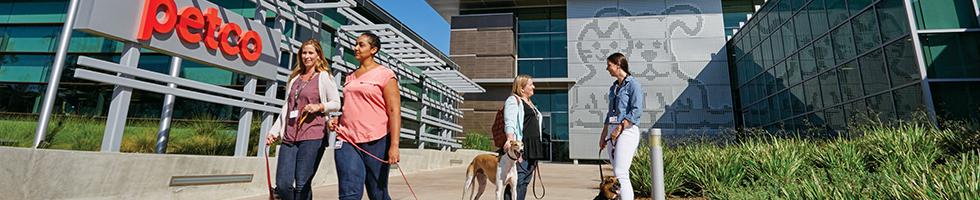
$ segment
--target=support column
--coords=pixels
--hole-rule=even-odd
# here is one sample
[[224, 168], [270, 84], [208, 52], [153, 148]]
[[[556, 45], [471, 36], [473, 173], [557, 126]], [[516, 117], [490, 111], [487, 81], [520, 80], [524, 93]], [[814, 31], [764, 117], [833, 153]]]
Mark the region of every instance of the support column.
[[[125, 126], [132, 93], [132, 88], [124, 86], [116, 85], [113, 90], [113, 93], [108, 114], [101, 147], [101, 152], [119, 152], [119, 150]], [[128, 42], [124, 44], [123, 54], [120, 60], [120, 65], [135, 68], [137, 67], [140, 54], [140, 45], [136, 43], [130, 43]], [[121, 77], [132, 78], [130, 75], [123, 75]]]
[[[239, 157], [243, 157], [247, 155], [249, 137], [251, 128], [252, 118], [253, 113], [252, 109], [242, 108], [237, 130], [236, 144], [234, 156]], [[248, 76], [243, 90], [248, 95], [255, 94], [257, 79], [253, 76]], [[243, 99], [244, 102], [248, 100]]]
[[45, 92], [41, 112], [40, 110], [38, 123], [36, 127], [34, 142], [32, 148], [38, 148], [38, 147], [44, 139], [47, 131], [47, 126], [50, 120], [54, 102], [57, 96], [57, 90], [59, 86], [62, 73], [69, 44], [76, 13], [78, 9], [79, 0], [71, 0], [68, 8], [66, 20], [62, 28], [59, 40], [59, 45], [56, 54], [55, 59], [48, 77], [48, 84]]
[[[163, 106], [162, 106], [160, 119], [161, 119], [159, 126], [156, 145], [155, 152], [159, 154], [165, 154], [166, 152], [169, 136], [171, 124], [171, 120], [173, 109], [173, 105], [175, 101], [175, 96], [172, 94], [166, 94], [164, 98]], [[179, 77], [182, 59], [176, 56], [171, 58], [171, 66], [169, 75], [173, 77]], [[168, 83], [168, 87], [172, 88], [176, 88], [176, 84], [172, 83]]]

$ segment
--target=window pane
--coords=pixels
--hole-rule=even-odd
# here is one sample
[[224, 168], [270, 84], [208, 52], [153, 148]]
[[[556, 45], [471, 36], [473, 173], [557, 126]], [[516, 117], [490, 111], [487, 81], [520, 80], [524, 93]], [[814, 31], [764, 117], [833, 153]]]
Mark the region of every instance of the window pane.
[[922, 114], [925, 110], [924, 104], [922, 102], [922, 98], [921, 93], [922, 89], [920, 85], [917, 84], [909, 86], [894, 91], [895, 105], [897, 112], [899, 120], [912, 120], [915, 114]]
[[826, 4], [828, 16], [829, 24], [832, 27], [845, 21], [850, 16], [848, 11], [844, 0], [826, 0]]
[[973, 78], [980, 77], [980, 49], [976, 48], [980, 45], [980, 33], [946, 33], [942, 34], [927, 34], [922, 37], [923, 53], [928, 74], [930, 78]]
[[810, 21], [807, 10], [802, 10], [796, 15], [795, 20], [796, 32], [795, 30], [797, 41], [800, 46], [804, 45], [810, 42], [813, 37], [811, 31], [811, 26], [813, 26]]
[[771, 40], [768, 38], [763, 41], [762, 46], [758, 47], [757, 48], [761, 49], [760, 54], [761, 52], [762, 67], [765, 68], [772, 66], [772, 47], [770, 43]]
[[794, 106], [793, 106], [795, 101], [791, 97], [790, 91], [785, 91], [779, 94], [781, 103], [780, 104], [781, 106], [780, 110], [782, 111], [781, 118], [785, 119], [786, 118], [793, 116], [797, 111], [794, 110]]
[[805, 96], [803, 85], [797, 85], [790, 89], [791, 94], [790, 99], [793, 103], [792, 105], [795, 113], [793, 113], [794, 115], [801, 114], [804, 112], [806, 112], [805, 107], [806, 107], [805, 100]]
[[833, 31], [833, 40], [836, 63], [840, 64], [855, 56], [854, 40], [853, 42], [851, 27], [849, 26], [849, 22], [847, 22], [837, 29]]
[[801, 72], [804, 79], [817, 75], [819, 71], [816, 62], [813, 52], [812, 45], [803, 49], [800, 54]]
[[49, 68], [53, 62], [53, 55], [33, 55], [15, 54], [13, 55], [5, 55], [0, 58], [0, 81], [17, 82], [44, 82], [46, 81]]
[[548, 9], [544, 8], [537, 8], [533, 9], [522, 9], [518, 10], [517, 14], [518, 24], [518, 33], [541, 32], [546, 32], [549, 30], [548, 26], [550, 22], [548, 18]]
[[531, 74], [528, 74], [534, 77], [549, 77], [550, 71], [551, 70], [550, 63], [546, 60], [542, 61], [537, 61], [538, 64], [532, 66], [533, 69]]
[[567, 57], [567, 51], [566, 47], [567, 45], [566, 38], [566, 34], [562, 33], [563, 34], [554, 34], [550, 36], [550, 45], [549, 47], [550, 53], [549, 57]]
[[565, 8], [551, 8], [550, 11], [551, 13], [549, 22], [549, 31], [554, 32], [566, 32], [566, 20], [565, 20], [567, 17]]
[[883, 91], [889, 89], [889, 81], [887, 80], [887, 76], [882, 76], [883, 74], [887, 74], [882, 60], [881, 51], [875, 50], [859, 59], [861, 72], [865, 90], [869, 96], [872, 93]]
[[909, 25], [908, 19], [906, 16], [906, 11], [902, 0], [881, 0], [876, 7], [883, 41], [888, 41], [908, 34], [909, 30], [908, 23]]
[[868, 10], [868, 11], [856, 17], [851, 21], [853, 26], [854, 34], [854, 38], [856, 46], [856, 53], [860, 54], [868, 50], [878, 46], [880, 43], [879, 34], [876, 20], [876, 16], [874, 10]]
[[781, 90], [787, 87], [788, 85], [786, 75], [786, 64], [784, 63], [779, 63], [774, 69], [774, 74], [775, 78], [774, 85], [776, 91]]
[[791, 20], [786, 22], [786, 23], [782, 28], [783, 38], [782, 38], [784, 46], [784, 51], [787, 52], [783, 55], [790, 55], [795, 51], [797, 47], [795, 38], [793, 21]]
[[549, 57], [549, 35], [545, 34], [526, 34], [518, 36], [518, 53], [519, 57], [524, 58], [538, 58]]
[[137, 67], [140, 69], [142, 69], [164, 74], [169, 74], [171, 56], [162, 55], [158, 54], [149, 55], [143, 54], [139, 59]]
[[800, 66], [799, 57], [798, 55], [792, 55], [794, 56], [790, 56], [786, 63], [787, 68], [786, 70], [786, 74], [785, 79], [786, 77], [787, 86], [789, 86], [800, 82], [801, 80]]
[[928, 0], [920, 0], [918, 1], [913, 1], [913, 9], [915, 13], [917, 26], [921, 29], [935, 29], [958, 28], [977, 28], [977, 16], [973, 6], [973, 2], [966, 0], [948, 0], [944, 1]]
[[814, 56], [816, 61], [817, 71], [822, 71], [830, 68], [834, 66], [834, 55], [832, 50], [831, 39], [830, 34], [818, 40], [814, 45]]
[[956, 120], [975, 119], [980, 116], [980, 112], [976, 112], [980, 109], [980, 96], [980, 85], [976, 82], [939, 82], [935, 83], [930, 83], [931, 90], [933, 94], [934, 103], [938, 117], [949, 120]]
[[8, 27], [6, 31], [9, 37], [5, 46], [5, 51], [12, 52], [53, 52], [57, 42], [55, 39], [60, 35], [60, 27], [56, 26], [18, 26], [16, 27]]
[[899, 85], [909, 83], [920, 79], [920, 75], [919, 70], [914, 52], [916, 50], [909, 39], [902, 39], [886, 46], [884, 48], [886, 56], [888, 57], [887, 61], [892, 85]]
[[783, 32], [779, 29], [778, 29], [770, 36], [770, 40], [772, 43], [773, 60], [772, 64], [774, 65], [778, 62], [783, 58], [785, 54], [783, 53], [785, 52], [783, 42]]
[[885, 93], [883, 94], [874, 96], [867, 99], [867, 103], [869, 107], [870, 113], [871, 116], [875, 116], [883, 122], [890, 122], [895, 119], [897, 114], [894, 107], [894, 102], [891, 93]]
[[840, 66], [839, 73], [842, 91], [843, 96], [845, 101], [865, 96], [861, 80], [861, 76], [860, 71], [858, 67], [858, 62], [853, 61]]
[[867, 122], [868, 118], [868, 114], [867, 106], [865, 100], [859, 100], [847, 104], [844, 109], [849, 122], [852, 123], [860, 123]]
[[77, 52], [94, 53], [117, 52], [121, 52], [123, 47], [123, 43], [102, 37], [93, 35], [77, 31], [73, 31], [68, 51], [73, 53]]
[[848, 7], [852, 15], [855, 15], [861, 12], [861, 10], [868, 6], [873, 0], [848, 0]]
[[819, 78], [814, 78], [804, 82], [805, 89], [808, 108], [808, 110], [817, 110], [823, 107], [822, 100], [822, 94], [820, 91], [820, 83]]
[[823, 98], [824, 106], [832, 106], [837, 104], [841, 102], [841, 97], [839, 88], [838, 84], [839, 84], [836, 72], [832, 70], [825, 73], [820, 76], [820, 81]]
[[827, 13], [824, 6], [824, 0], [813, 0], [809, 6], [810, 22], [812, 25], [812, 34], [816, 37], [824, 33], [828, 30], [830, 26], [827, 20]]
[[567, 77], [567, 73], [568, 69], [567, 64], [567, 59], [554, 59], [549, 61], [550, 63], [551, 72], [550, 73], [550, 77], [563, 77], [561, 78]]
[[31, 1], [18, 1], [12, 2], [10, 13], [7, 23], [59, 23], [64, 21], [68, 4], [68, 1], [60, 0], [35, 0]]
[[220, 85], [231, 85], [234, 73], [220, 68], [199, 64], [192, 61], [186, 60], [182, 60], [181, 67], [181, 77], [188, 79], [211, 84]]
[[828, 127], [835, 131], [842, 131], [846, 129], [846, 122], [845, 118], [846, 118], [841, 106], [837, 106], [829, 109], [825, 110], [825, 115]]
[[546, 71], [548, 66], [548, 65], [547, 61], [541, 60], [519, 60], [518, 63], [518, 74], [522, 74], [531, 75], [535, 73], [535, 69], [538, 68], [545, 68]]
[[568, 113], [551, 113], [552, 121], [552, 128], [554, 129], [550, 134], [554, 140], [568, 140], [569, 127], [568, 124]]

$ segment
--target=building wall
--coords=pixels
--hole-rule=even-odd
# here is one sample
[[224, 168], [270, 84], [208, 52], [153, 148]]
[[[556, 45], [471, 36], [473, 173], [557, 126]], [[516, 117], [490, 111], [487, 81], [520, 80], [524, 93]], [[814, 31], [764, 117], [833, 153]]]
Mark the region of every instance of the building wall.
[[458, 122], [463, 126], [464, 133], [476, 133], [490, 135], [490, 129], [497, 110], [503, 105], [503, 101], [511, 89], [510, 83], [480, 83], [479, 79], [500, 79], [509, 80], [515, 76], [516, 66], [515, 43], [516, 45], [513, 23], [513, 14], [494, 14], [490, 15], [469, 15], [453, 16], [451, 24], [451, 35], [450, 56], [460, 67], [460, 72], [477, 82], [488, 91], [482, 94], [464, 94], [465, 102], [459, 106], [464, 113], [463, 118]]
[[601, 122], [607, 108], [607, 93], [614, 79], [605, 71], [606, 63], [605, 58], [615, 52], [624, 53], [630, 62], [630, 70], [643, 86], [645, 91], [644, 111], [638, 124], [644, 133], [651, 128], [663, 128], [665, 136], [692, 133], [714, 133], [734, 127], [734, 121], [728, 71], [721, 1], [689, 1], [673, 0], [652, 2], [635, 0], [613, 2], [596, 0], [569, 0], [567, 4], [568, 77], [577, 81], [569, 91], [570, 141], [570, 158], [575, 159], [599, 159], [597, 143], [602, 126]]

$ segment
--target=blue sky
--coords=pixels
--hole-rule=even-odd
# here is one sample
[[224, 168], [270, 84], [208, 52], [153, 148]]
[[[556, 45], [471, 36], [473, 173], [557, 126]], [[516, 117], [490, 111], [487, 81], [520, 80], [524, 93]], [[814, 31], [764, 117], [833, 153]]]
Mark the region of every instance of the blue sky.
[[409, 27], [415, 32], [445, 54], [449, 55], [449, 47], [450, 31], [449, 24], [430, 6], [423, 0], [375, 0], [374, 2], [387, 11], [400, 21]]

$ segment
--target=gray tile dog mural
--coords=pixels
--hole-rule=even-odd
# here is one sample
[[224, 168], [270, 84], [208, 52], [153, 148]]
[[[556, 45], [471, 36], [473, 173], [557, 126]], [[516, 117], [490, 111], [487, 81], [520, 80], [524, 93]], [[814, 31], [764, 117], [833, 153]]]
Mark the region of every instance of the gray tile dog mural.
[[647, 1], [619, 1], [618, 6], [609, 7], [609, 2], [568, 0], [568, 51], [569, 77], [578, 80], [569, 92], [570, 132], [571, 157], [584, 159], [597, 158], [597, 139], [602, 127], [601, 120], [606, 110], [606, 97], [613, 80], [605, 69], [607, 56], [618, 51], [627, 55], [632, 73], [643, 85], [646, 90], [643, 114], [639, 123], [642, 131], [651, 128], [663, 128], [665, 135], [698, 132], [712, 134], [734, 127], [732, 101], [727, 66], [724, 29], [720, 1], [663, 1], [659, 3]]

